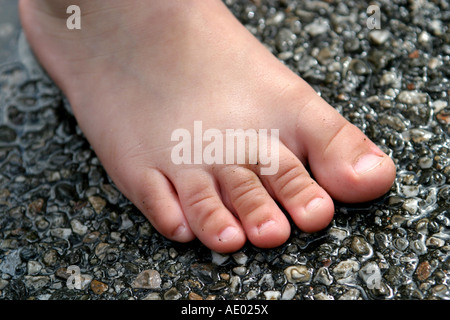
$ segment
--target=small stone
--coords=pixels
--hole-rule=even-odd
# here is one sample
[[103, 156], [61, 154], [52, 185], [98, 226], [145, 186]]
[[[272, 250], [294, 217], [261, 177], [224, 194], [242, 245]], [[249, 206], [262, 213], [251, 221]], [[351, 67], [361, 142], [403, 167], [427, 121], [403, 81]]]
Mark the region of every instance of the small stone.
[[36, 275], [41, 271], [42, 267], [42, 265], [37, 261], [30, 260], [27, 264], [27, 271], [28, 275]]
[[91, 289], [95, 294], [100, 295], [107, 291], [108, 289], [108, 285], [100, 281], [93, 279], [90, 284]]
[[265, 291], [264, 294], [266, 300], [280, 300], [281, 296], [281, 293], [279, 291], [269, 290], [270, 291]]
[[444, 111], [444, 110], [440, 112], [436, 115], [437, 120], [442, 123], [445, 124], [450, 124], [450, 112], [448, 111]]
[[[28, 205], [28, 208], [29, 212], [34, 213], [32, 214], [39, 213], [42, 211], [44, 204], [44, 199], [40, 198], [35, 200]], [[0, 194], [1, 194], [1, 190], [0, 189]], [[0, 196], [1, 199], [1, 195]]]
[[416, 197], [419, 193], [420, 189], [419, 186], [415, 185], [402, 185], [400, 188], [403, 195], [404, 195], [407, 197]]
[[2, 256], [2, 259], [0, 259], [0, 272], [11, 275], [11, 276], [15, 276], [17, 266], [21, 263], [20, 255], [18, 250], [14, 250], [9, 252], [5, 255]]
[[190, 292], [188, 296], [188, 299], [191, 300], [203, 300], [203, 297], [198, 294], [194, 292]]
[[246, 296], [247, 299], [250, 300], [257, 298], [258, 294], [258, 292], [257, 291], [252, 289], [253, 290], [249, 290]]
[[319, 293], [314, 295], [315, 300], [334, 300], [333, 296], [325, 294], [326, 293], [321, 292]]
[[223, 264], [229, 259], [229, 255], [225, 254], [223, 254], [213, 251], [211, 251], [212, 257], [212, 263], [219, 266]]
[[358, 262], [353, 260], [344, 260], [346, 261], [342, 261], [333, 269], [336, 279], [340, 280], [344, 280], [351, 277], [355, 275], [355, 271], [356, 273], [360, 268], [360, 266]]
[[140, 273], [136, 278], [132, 284], [132, 287], [138, 289], [160, 289], [161, 283], [161, 278], [159, 272], [155, 270], [151, 269], [147, 270], [145, 270]]
[[164, 299], [167, 300], [179, 300], [182, 296], [174, 286], [164, 293]]
[[101, 234], [97, 231], [95, 231], [85, 235], [83, 239], [83, 243], [87, 243], [87, 244], [96, 242], [98, 239], [100, 235]]
[[236, 263], [238, 263], [240, 265], [244, 265], [246, 264], [248, 260], [248, 256], [244, 253], [242, 252], [238, 252], [232, 255], [232, 256]]
[[435, 113], [438, 113], [444, 109], [448, 106], [448, 102], [443, 100], [435, 100], [432, 105]]
[[243, 266], [233, 267], [233, 272], [238, 275], [243, 276], [247, 273], [247, 268]]
[[48, 266], [52, 266], [56, 265], [58, 256], [57, 250], [51, 249], [46, 252], [45, 253], [43, 257], [43, 262]]
[[443, 247], [445, 245], [445, 241], [439, 238], [432, 236], [433, 237], [429, 237], [426, 241], [426, 245], [431, 248], [436, 248]]
[[31, 287], [34, 289], [39, 289], [44, 287], [49, 283], [50, 279], [48, 276], [25, 276], [25, 284], [27, 287]]
[[443, 64], [442, 60], [439, 59], [434, 57], [430, 59], [428, 63], [428, 67], [433, 70], [434, 69], [438, 68], [439, 67]]
[[88, 228], [84, 225], [78, 220], [76, 219], [72, 219], [70, 223], [71, 223], [71, 227], [73, 232], [79, 235], [85, 235], [87, 232]]
[[297, 291], [297, 289], [295, 285], [291, 283], [288, 283], [285, 288], [282, 294], [281, 299], [282, 300], [291, 300], [294, 298]]
[[367, 255], [371, 253], [372, 251], [372, 247], [367, 242], [365, 239], [359, 236], [355, 236], [352, 241], [351, 246], [352, 251], [359, 255]]
[[311, 23], [305, 26], [304, 30], [312, 36], [314, 37], [322, 34], [327, 32], [330, 28], [328, 20], [326, 20], [322, 18], [318, 18]]
[[423, 129], [419, 129], [415, 128], [406, 131], [402, 133], [403, 138], [407, 141], [411, 141], [411, 140], [416, 143], [420, 143], [429, 141], [433, 136], [433, 133]]
[[145, 300], [162, 300], [160, 294], [156, 292], [152, 292], [150, 293], [142, 299]]
[[129, 214], [123, 213], [125, 214], [121, 214], [121, 222], [122, 222], [120, 227], [119, 230], [126, 230], [131, 227], [133, 226], [133, 222], [130, 219], [128, 215]]
[[275, 40], [277, 48], [282, 52], [284, 52], [290, 50], [295, 44], [297, 37], [291, 30], [286, 28], [282, 28], [278, 33]]
[[431, 267], [428, 261], [422, 261], [418, 266], [416, 272], [417, 278], [421, 281], [426, 280], [431, 274]]
[[68, 228], [56, 228], [50, 230], [50, 234], [55, 237], [67, 240], [72, 234], [72, 230]]
[[103, 209], [106, 205], [106, 201], [102, 198], [98, 196], [89, 196], [88, 199], [94, 210], [98, 215]]
[[326, 285], [327, 286], [331, 285], [333, 281], [333, 277], [330, 274], [328, 268], [324, 267], [321, 267], [317, 272], [316, 277], [315, 275], [314, 282], [315, 282]]
[[419, 58], [420, 54], [419, 56], [419, 51], [417, 50], [415, 50], [409, 54], [408, 57], [411, 59], [415, 59]]
[[241, 278], [238, 276], [232, 276], [230, 280], [230, 289], [232, 293], [234, 293], [238, 292], [241, 284]]
[[360, 291], [356, 289], [350, 289], [340, 297], [339, 296], [339, 300], [358, 300], [358, 299], [360, 295]]
[[402, 206], [403, 209], [405, 210], [410, 214], [414, 214], [418, 211], [419, 207], [419, 200], [414, 198], [408, 198], [410, 199], [406, 199]]
[[420, 240], [415, 240], [411, 242], [410, 245], [411, 250], [415, 252], [418, 255], [422, 255], [426, 254], [428, 250], [427, 249], [426, 245]]
[[374, 31], [370, 31], [368, 36], [370, 41], [374, 44], [377, 45], [381, 45], [387, 41], [390, 37], [391, 35], [389, 31], [385, 30], [372, 30]]
[[392, 85], [397, 83], [398, 81], [399, 83], [399, 79], [396, 73], [394, 72], [389, 72], [386, 72], [381, 76], [379, 84], [383, 86], [388, 85]]
[[397, 98], [400, 102], [413, 105], [414, 104], [423, 104], [427, 102], [427, 94], [415, 91], [402, 91], [398, 94]]
[[369, 289], [379, 288], [381, 285], [381, 272], [379, 267], [377, 263], [373, 262], [370, 262], [365, 265], [359, 271], [359, 275], [361, 278], [366, 284]]
[[330, 237], [341, 241], [345, 239], [348, 235], [348, 231], [347, 231], [344, 229], [339, 228], [335, 227], [331, 227], [328, 232], [328, 233]]
[[311, 279], [311, 273], [306, 266], [302, 265], [297, 265], [295, 266], [291, 266], [285, 269], [284, 272], [288, 281], [292, 283], [307, 282]]

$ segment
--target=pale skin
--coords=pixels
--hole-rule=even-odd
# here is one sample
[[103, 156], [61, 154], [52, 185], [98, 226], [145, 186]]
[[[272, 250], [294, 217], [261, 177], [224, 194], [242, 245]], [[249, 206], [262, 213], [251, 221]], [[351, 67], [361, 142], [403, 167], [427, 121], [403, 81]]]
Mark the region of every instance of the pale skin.
[[[328, 226], [334, 215], [333, 199], [348, 203], [369, 201], [381, 196], [390, 189], [396, 174], [394, 162], [360, 131], [325, 101], [303, 80], [280, 62], [239, 23], [220, 0], [20, 0], [19, 7], [22, 24], [29, 42], [38, 60], [68, 98], [78, 123], [109, 175], [120, 190], [148, 219], [161, 234], [174, 241], [187, 242], [197, 238], [210, 249], [219, 252], [232, 252], [240, 249], [247, 240], [257, 247], [272, 248], [281, 245], [289, 238], [291, 229], [287, 213], [298, 228], [306, 232], [316, 232]], [[223, 130], [231, 128], [255, 128], [278, 129], [280, 140], [278, 173], [271, 175], [259, 175], [258, 165], [175, 165], [171, 159], [171, 133], [178, 128], [189, 128], [199, 119], [205, 127]], [[66, 8], [74, 3], [82, 9], [82, 30], [66, 29]], [[306, 166], [310, 167], [314, 180], [308, 173]]]

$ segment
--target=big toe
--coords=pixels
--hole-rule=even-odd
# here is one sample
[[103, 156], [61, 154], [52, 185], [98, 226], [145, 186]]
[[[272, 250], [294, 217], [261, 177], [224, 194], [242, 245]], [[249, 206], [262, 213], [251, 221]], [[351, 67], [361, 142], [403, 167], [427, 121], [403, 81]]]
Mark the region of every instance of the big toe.
[[[334, 199], [342, 202], [351, 203], [370, 201], [384, 195], [391, 187], [396, 175], [396, 168], [391, 158], [383, 152], [359, 129], [344, 118], [321, 98], [317, 96], [312, 104], [316, 109], [306, 108], [304, 113], [309, 122], [303, 126], [299, 126], [302, 136], [306, 138], [304, 145], [311, 171], [318, 182]], [[315, 127], [310, 126], [315, 123]]]

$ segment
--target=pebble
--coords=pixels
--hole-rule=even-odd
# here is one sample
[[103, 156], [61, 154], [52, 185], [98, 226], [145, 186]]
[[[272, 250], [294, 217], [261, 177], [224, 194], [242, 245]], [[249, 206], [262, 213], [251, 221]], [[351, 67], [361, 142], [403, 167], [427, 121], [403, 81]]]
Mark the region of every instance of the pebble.
[[109, 287], [108, 286], [108, 285], [100, 281], [94, 279], [94, 280], [91, 281], [90, 286], [91, 289], [95, 294], [100, 295], [107, 291]]
[[306, 266], [302, 265], [297, 265], [295, 266], [291, 266], [286, 268], [284, 271], [287, 281], [291, 282], [292, 283], [301, 283], [308, 282], [311, 278], [311, 272]]
[[387, 30], [373, 30], [369, 32], [369, 40], [376, 45], [381, 45], [385, 43], [391, 36], [391, 33]]
[[369, 289], [379, 288], [381, 285], [382, 276], [381, 275], [381, 271], [377, 263], [375, 262], [370, 262], [366, 264], [359, 270], [359, 275], [361, 279], [362, 279]]
[[246, 265], [247, 261], [248, 261], [248, 257], [245, 253], [241, 252], [236, 252], [238, 253], [234, 253], [232, 256], [235, 262], [240, 265]]
[[360, 265], [357, 261], [353, 260], [346, 260], [338, 263], [338, 265], [333, 268], [333, 272], [336, 279], [339, 283], [354, 282], [354, 277], [356, 276], [356, 272], [360, 270]]
[[182, 296], [175, 287], [172, 287], [164, 293], [164, 300], [179, 300]]
[[27, 274], [32, 276], [35, 275], [40, 274], [38, 273], [42, 270], [43, 266], [37, 261], [35, 261], [31, 260], [27, 262]]
[[83, 225], [79, 220], [75, 219], [72, 219], [70, 223], [73, 232], [79, 235], [84, 235], [86, 234], [88, 230], [87, 226]]
[[25, 276], [25, 285], [34, 289], [35, 290], [37, 290], [44, 287], [50, 282], [50, 278], [47, 276]]
[[412, 141], [416, 143], [420, 143], [429, 141], [434, 135], [433, 134], [433, 133], [426, 130], [425, 129], [413, 128], [402, 133], [403, 138], [407, 141]]
[[420, 263], [417, 268], [416, 271], [417, 278], [421, 281], [425, 280], [430, 277], [431, 273], [431, 267], [428, 261], [424, 261]]
[[[396, 181], [387, 194], [373, 203], [348, 205], [336, 202], [336, 214], [330, 226], [318, 233], [306, 234], [295, 229], [286, 244], [274, 249], [260, 249], [248, 244], [235, 254], [215, 254], [197, 242], [181, 244], [168, 241], [154, 229], [142, 214], [116, 189], [73, 119], [68, 103], [31, 56], [24, 37], [19, 37], [20, 53], [0, 62], [0, 206], [0, 278], [0, 299], [56, 300], [102, 299], [107, 300], [222, 299], [340, 299], [344, 300], [379, 299], [450, 299], [446, 276], [450, 219], [445, 215], [449, 202], [448, 178], [450, 173], [448, 126], [450, 122], [448, 98], [448, 73], [445, 67], [450, 53], [444, 27], [445, 19], [435, 12], [436, 2], [407, 13], [405, 7], [393, 2], [384, 2], [382, 30], [367, 30], [360, 10], [348, 1], [307, 1], [300, 7], [296, 1], [244, 1], [229, 0], [225, 2], [270, 51], [289, 68], [305, 77], [317, 93], [335, 106], [336, 110], [366, 132], [395, 162], [397, 169]], [[70, 264], [82, 267], [82, 290], [68, 290], [66, 269]], [[136, 285], [138, 276], [149, 269], [156, 273]], [[369, 289], [379, 271], [383, 275], [379, 288]], [[7, 47], [16, 42], [6, 39], [12, 35], [9, 31], [2, 34]]]
[[158, 271], [151, 269], [150, 269], [140, 272], [132, 284], [132, 287], [136, 289], [160, 289], [162, 280]]
[[284, 52], [292, 49], [296, 42], [297, 38], [297, 37], [290, 29], [282, 28], [278, 33], [275, 40], [276, 42], [277, 48], [282, 52]]
[[330, 273], [327, 267], [323, 267], [319, 268], [314, 278], [314, 282], [328, 286], [332, 284], [333, 282], [333, 278]]
[[50, 234], [55, 237], [67, 240], [72, 234], [72, 229], [66, 228], [56, 228], [50, 230]]
[[310, 34], [313, 37], [326, 33], [330, 28], [328, 20], [322, 19], [324, 18], [317, 18], [317, 19], [312, 22], [313, 23], [307, 24], [304, 28], [304, 30]]
[[282, 294], [281, 299], [282, 300], [291, 300], [294, 298], [297, 291], [297, 287], [293, 284], [292, 283], [288, 283], [285, 287]]
[[266, 300], [280, 300], [281, 296], [281, 292], [280, 291], [270, 290], [264, 292], [264, 296]]
[[93, 208], [97, 214], [101, 213], [101, 212], [106, 205], [106, 201], [102, 198], [98, 196], [89, 196], [88, 199]]
[[358, 236], [354, 236], [352, 241], [351, 246], [352, 251], [359, 255], [367, 255], [371, 254], [373, 250], [369, 243], [363, 238]]
[[340, 299], [338, 300], [358, 300], [360, 296], [360, 291], [356, 289], [350, 289], [338, 298]]
[[422, 104], [426, 103], [428, 99], [427, 94], [421, 92], [413, 91], [402, 91], [398, 94], [397, 99], [401, 102], [407, 104], [413, 105], [414, 104]]
[[212, 259], [212, 263], [217, 265], [219, 266], [224, 264], [228, 260], [230, 256], [226, 254], [216, 253], [218, 252], [212, 251], [211, 250]]

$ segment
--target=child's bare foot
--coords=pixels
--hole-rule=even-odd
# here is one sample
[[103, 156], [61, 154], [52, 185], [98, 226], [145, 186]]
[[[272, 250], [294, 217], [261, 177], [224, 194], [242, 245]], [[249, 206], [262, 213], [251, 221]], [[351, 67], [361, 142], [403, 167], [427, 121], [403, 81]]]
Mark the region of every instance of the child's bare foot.
[[[81, 128], [116, 185], [146, 216], [159, 232], [170, 239], [183, 242], [198, 238], [212, 250], [223, 252], [238, 250], [248, 239], [258, 247], [275, 247], [286, 241], [290, 234], [289, 222], [275, 201], [284, 207], [298, 227], [307, 232], [314, 232], [327, 226], [333, 217], [334, 209], [332, 198], [345, 202], [362, 202], [381, 196], [389, 189], [395, 176], [394, 163], [358, 129], [349, 123], [315, 93], [310, 86], [280, 63], [239, 23], [219, 0], [107, 0], [20, 0], [20, 11], [24, 30], [37, 57], [68, 98]], [[216, 128], [223, 132], [227, 129], [279, 129], [279, 171], [272, 175], [260, 175], [259, 165], [177, 165], [172, 161], [171, 153], [175, 143], [171, 141], [172, 132], [180, 127], [191, 131], [196, 120], [202, 121], [203, 129]], [[82, 30], [66, 29], [66, 8], [71, 4], [78, 4], [82, 11]], [[304, 168], [307, 162], [314, 176], [314, 181]]]

